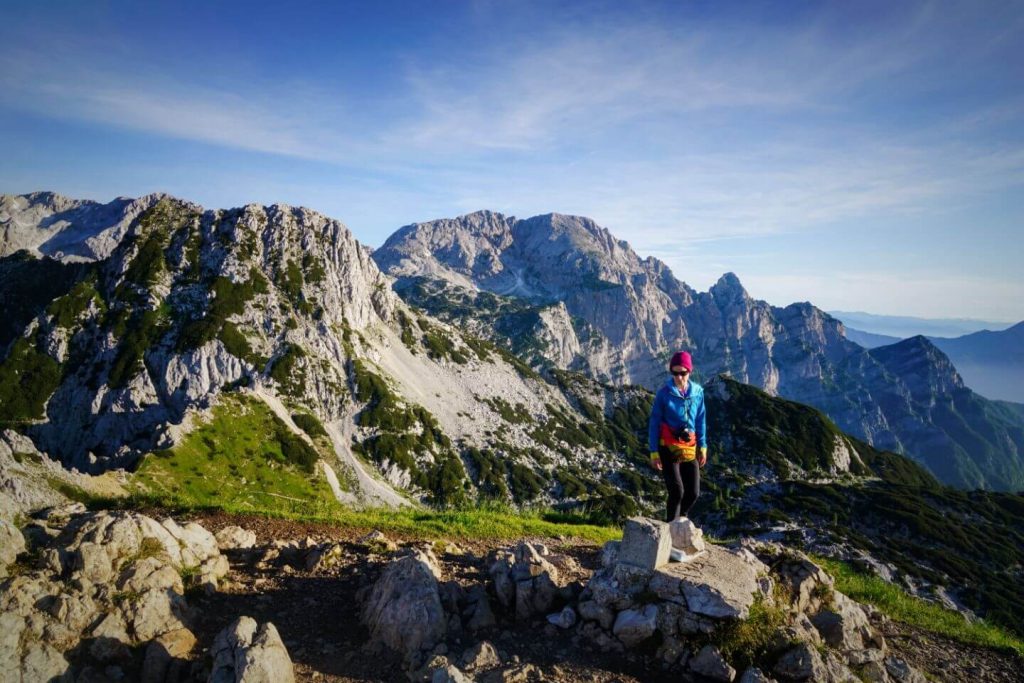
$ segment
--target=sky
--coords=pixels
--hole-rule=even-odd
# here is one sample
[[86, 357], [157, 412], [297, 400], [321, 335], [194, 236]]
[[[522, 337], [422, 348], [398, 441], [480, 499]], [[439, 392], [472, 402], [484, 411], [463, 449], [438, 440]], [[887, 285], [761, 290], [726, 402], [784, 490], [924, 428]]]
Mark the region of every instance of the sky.
[[858, 2], [473, 2], [441, 1], [317, 3], [203, 2], [0, 2], [0, 193], [46, 190], [101, 201], [162, 191], [214, 208], [277, 202], [306, 206], [343, 221], [360, 241], [376, 248], [401, 225], [487, 209], [521, 217], [552, 212], [589, 216], [638, 251], [665, 261], [680, 280], [704, 291], [728, 270], [737, 274], [751, 295], [778, 305], [807, 300], [821, 307], [884, 314], [1014, 321], [1024, 319], [1024, 60], [1024, 4], [1014, 1]]

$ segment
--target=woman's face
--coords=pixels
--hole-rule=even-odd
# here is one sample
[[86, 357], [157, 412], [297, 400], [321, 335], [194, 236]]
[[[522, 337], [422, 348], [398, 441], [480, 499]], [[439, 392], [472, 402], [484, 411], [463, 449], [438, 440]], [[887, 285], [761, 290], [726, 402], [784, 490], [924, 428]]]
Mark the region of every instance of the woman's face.
[[681, 365], [671, 366], [670, 371], [673, 377], [674, 382], [678, 385], [684, 385], [687, 381], [689, 377], [689, 371]]

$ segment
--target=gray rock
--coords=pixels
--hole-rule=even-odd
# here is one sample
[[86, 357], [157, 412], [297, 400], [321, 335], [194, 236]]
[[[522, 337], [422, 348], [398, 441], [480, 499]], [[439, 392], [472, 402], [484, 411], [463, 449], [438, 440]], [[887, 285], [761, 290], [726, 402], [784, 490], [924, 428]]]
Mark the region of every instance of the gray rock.
[[775, 569], [785, 587], [789, 589], [793, 597], [793, 607], [796, 612], [815, 613], [831, 596], [833, 589], [834, 581], [826, 572], [801, 553], [796, 553], [793, 557], [780, 563]]
[[861, 677], [868, 683], [889, 683], [893, 680], [889, 676], [885, 665], [880, 661], [869, 661], [860, 668]]
[[171, 590], [179, 594], [184, 594], [184, 587], [179, 571], [166, 562], [154, 557], [149, 557], [135, 562], [123, 570], [116, 584], [119, 591], [140, 594], [152, 589], [158, 589]]
[[103, 546], [96, 543], [82, 543], [77, 549], [75, 557], [75, 568], [84, 579], [97, 583], [106, 583], [111, 579], [113, 570], [110, 556]]
[[618, 552], [617, 563], [622, 563], [648, 569], [654, 569], [667, 563], [672, 545], [672, 541], [668, 525], [664, 522], [642, 517], [634, 517], [627, 520], [624, 525], [622, 542]]
[[489, 570], [498, 600], [507, 608], [513, 607], [517, 620], [527, 620], [537, 615], [547, 614], [558, 597], [563, 596], [567, 588], [565, 577], [577, 569], [576, 561], [564, 556], [550, 554], [544, 545], [525, 542], [518, 543], [511, 551], [500, 552]]
[[370, 638], [383, 643], [411, 659], [422, 650], [430, 650], [446, 636], [447, 618], [443, 609], [438, 589], [439, 568], [433, 555], [419, 550], [390, 562], [374, 585], [362, 609], [362, 619], [370, 631]]
[[781, 677], [801, 681], [807, 680], [820, 681], [824, 680], [826, 672], [825, 664], [821, 656], [815, 648], [806, 643], [802, 643], [783, 654], [775, 665], [773, 671]]
[[613, 625], [616, 612], [592, 600], [578, 602], [577, 609], [581, 618], [587, 620], [595, 621], [605, 630], [610, 630]]
[[857, 603], [839, 592], [834, 592], [831, 607], [821, 609], [811, 620], [823, 639], [831, 646], [844, 652], [862, 650], [868, 647], [880, 647], [885, 643], [870, 625], [866, 615]]
[[665, 575], [658, 578], [659, 583], [670, 584], [672, 580], [678, 580], [689, 611], [696, 614], [716, 618], [746, 618], [759, 590], [757, 580], [760, 572], [767, 572], [767, 567], [753, 565], [737, 552], [710, 544], [704, 554], [689, 562], [683, 563], [673, 563], [660, 568], [656, 573]]
[[576, 614], [572, 607], [566, 606], [562, 611], [548, 615], [547, 620], [550, 623], [562, 629], [568, 629], [575, 625], [576, 621]]
[[690, 670], [700, 675], [715, 681], [721, 681], [725, 683], [730, 683], [736, 676], [736, 670], [726, 662], [719, 650], [711, 645], [706, 645], [687, 663]]
[[642, 642], [654, 634], [657, 626], [657, 618], [658, 610], [656, 605], [650, 604], [640, 609], [632, 609], [624, 610], [617, 615], [612, 630], [614, 635], [627, 647], [632, 647]]
[[154, 588], [146, 591], [136, 599], [127, 601], [120, 606], [126, 622], [130, 625], [135, 641], [146, 642], [159, 635], [186, 627], [187, 604], [182, 596], [169, 589]]
[[217, 545], [220, 550], [229, 550], [248, 549], [254, 547], [257, 541], [255, 532], [248, 530], [236, 525], [232, 525], [223, 528], [216, 533], [215, 537]]
[[608, 571], [603, 569], [594, 573], [587, 585], [587, 589], [590, 591], [593, 601], [599, 605], [616, 611], [633, 607], [634, 603], [633, 597], [620, 588], [619, 584]]
[[25, 552], [26, 546], [24, 537], [19, 529], [12, 523], [4, 519], [0, 519], [0, 577], [6, 576], [8, 566], [13, 563], [19, 554]]
[[294, 683], [294, 669], [286, 648], [273, 624], [269, 622], [258, 626], [251, 617], [241, 616], [215, 637], [210, 653], [214, 663], [207, 683]]

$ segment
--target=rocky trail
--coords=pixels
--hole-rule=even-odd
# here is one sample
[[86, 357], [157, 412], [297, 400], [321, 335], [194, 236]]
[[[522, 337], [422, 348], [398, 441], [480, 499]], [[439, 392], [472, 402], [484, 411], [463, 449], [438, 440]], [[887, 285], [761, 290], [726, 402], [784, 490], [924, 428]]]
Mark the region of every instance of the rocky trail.
[[[369, 644], [367, 630], [359, 621], [356, 594], [378, 578], [383, 554], [390, 545], [361, 542], [372, 529], [351, 529], [274, 519], [216, 514], [195, 518], [212, 531], [236, 524], [256, 532], [258, 548], [287, 543], [289, 547], [338, 543], [343, 549], [338, 561], [328, 568], [307, 569], [302, 563], [261, 566], [255, 555], [242, 552], [229, 553], [232, 567], [227, 587], [213, 595], [198, 598], [203, 617], [197, 634], [203, 642], [226, 625], [237, 613], [247, 612], [259, 621], [272, 621], [278, 627], [291, 654], [298, 681], [409, 681], [400, 657], [383, 655]], [[495, 645], [502, 661], [513, 665], [506, 680], [613, 681], [679, 681], [679, 673], [652, 659], [653, 652], [624, 654], [600, 648], [570, 629], [561, 629], [539, 618], [523, 623], [501, 618], [486, 634]], [[876, 622], [894, 651], [933, 680], [1019, 681], [1022, 662], [1010, 655], [982, 647], [972, 646], [879, 617]], [[488, 582], [488, 557], [509, 543], [477, 540], [437, 545], [446, 549], [437, 554], [445, 576], [468, 587]], [[548, 544], [553, 551], [569, 555], [579, 563], [581, 583], [601, 567], [601, 547], [561, 538], [528, 540]], [[455, 637], [439, 649], [455, 658], [476, 643], [472, 636]], [[416, 538], [389, 533], [390, 539], [402, 546], [431, 546]]]
[[[0, 669], [21, 673], [17, 681], [139, 680], [156, 683], [195, 681], [413, 681], [502, 683], [540, 681], [868, 681], [918, 683], [926, 680], [1004, 682], [1020, 680], [1021, 660], [996, 651], [966, 645], [896, 623], [833, 590], [830, 577], [799, 553], [747, 543], [733, 549], [704, 544], [699, 530], [635, 518], [626, 523], [624, 539], [601, 547], [567, 538], [504, 541], [427, 541], [414, 536], [250, 516], [207, 513], [170, 519], [162, 511], [88, 512], [78, 505], [38, 512], [22, 530], [27, 541], [16, 562], [5, 559], [6, 580], [0, 583]], [[723, 657], [716, 635], [754, 617], [760, 603], [773, 600], [787, 615], [785, 623], [774, 623], [775, 655], [746, 668], [739, 650]], [[643, 568], [644, 559], [666, 556], [670, 546], [689, 548], [690, 561]]]
[[[263, 552], [227, 551], [232, 565], [225, 588], [213, 595], [199, 597], [196, 605], [203, 614], [197, 632], [200, 642], [210, 639], [239, 613], [251, 614], [258, 622], [271, 621], [277, 626], [293, 660], [297, 680], [343, 682], [368, 681], [409, 681], [400, 657], [383, 654], [369, 643], [367, 629], [359, 621], [356, 597], [358, 590], [373, 583], [379, 573], [379, 564], [394, 543], [425, 548], [436, 545], [392, 533], [384, 540], [361, 541], [373, 530], [341, 529], [333, 526], [254, 517], [241, 518], [219, 514], [199, 516], [196, 520], [213, 531], [236, 524], [256, 532], [258, 549], [284, 543], [284, 562], [260, 563]], [[527, 624], [501, 623], [488, 630], [502, 661], [514, 667], [505, 680], [614, 681], [641, 681], [678, 680], [658, 667], [652, 670], [637, 657], [626, 659], [583, 646], [576, 635], [536, 619]], [[488, 581], [486, 556], [509, 544], [496, 541], [462, 541], [436, 544], [444, 575], [468, 587]], [[600, 548], [566, 539], [530, 539], [555, 544], [551, 547], [574, 556], [582, 567], [581, 578], [600, 566]], [[330, 567], [306, 569], [302, 547], [339, 544], [343, 551]], [[458, 655], [461, 647], [468, 650], [475, 644], [473, 637], [456, 637], [439, 649]]]

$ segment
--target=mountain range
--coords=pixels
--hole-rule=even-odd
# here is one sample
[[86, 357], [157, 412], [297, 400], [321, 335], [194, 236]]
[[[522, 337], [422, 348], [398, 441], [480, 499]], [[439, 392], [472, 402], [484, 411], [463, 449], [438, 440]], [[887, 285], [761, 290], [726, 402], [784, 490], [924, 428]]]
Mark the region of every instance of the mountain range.
[[823, 409], [842, 429], [883, 449], [904, 452], [926, 465], [941, 480], [958, 486], [1017, 490], [1024, 487], [1024, 427], [1013, 409], [988, 400], [968, 389], [947, 356], [922, 336], [871, 351], [847, 339], [842, 322], [806, 302], [779, 308], [751, 298], [735, 275], [727, 272], [708, 292], [698, 292], [676, 278], [667, 266], [653, 257], [642, 259], [625, 243], [587, 218], [550, 214], [522, 220], [484, 211], [456, 218], [412, 224], [399, 229], [372, 256], [384, 272], [396, 278], [395, 289], [410, 304], [501, 343], [539, 367], [547, 365], [580, 371], [607, 383], [636, 383], [653, 389], [664, 380], [666, 359], [676, 347], [693, 350], [699, 372], [709, 377], [722, 372], [768, 392]]

